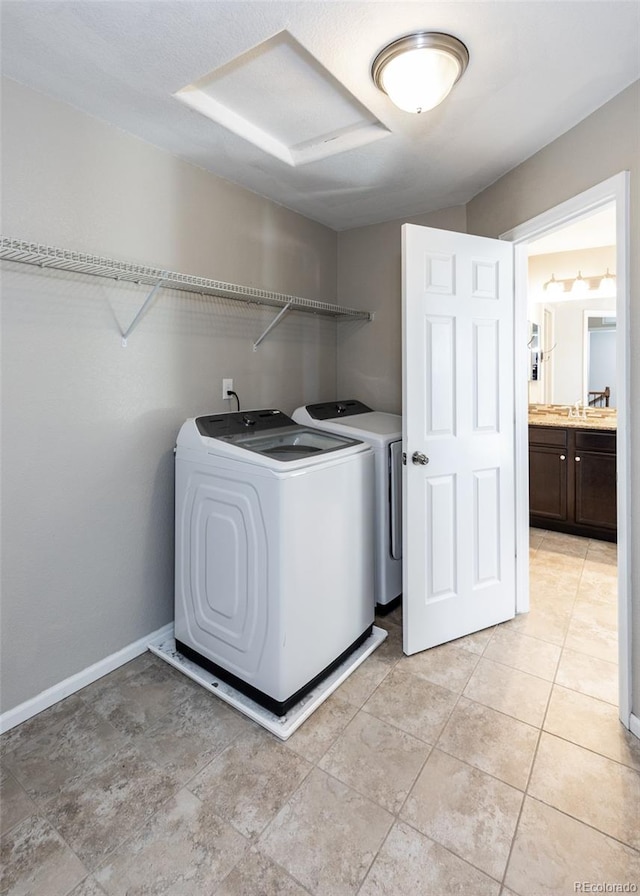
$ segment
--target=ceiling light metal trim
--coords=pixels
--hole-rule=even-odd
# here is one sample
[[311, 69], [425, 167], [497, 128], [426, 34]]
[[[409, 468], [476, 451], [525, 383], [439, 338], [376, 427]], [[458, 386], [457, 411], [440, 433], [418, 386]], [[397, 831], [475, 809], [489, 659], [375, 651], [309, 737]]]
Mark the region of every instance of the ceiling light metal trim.
[[448, 34], [439, 32], [416, 32], [404, 36], [395, 40], [383, 48], [374, 59], [371, 69], [371, 75], [374, 82], [381, 91], [389, 95], [384, 85], [383, 73], [388, 63], [407, 52], [423, 49], [433, 49], [447, 54], [453, 58], [458, 66], [459, 70], [446, 95], [463, 75], [469, 63], [469, 53], [467, 47], [458, 39]]

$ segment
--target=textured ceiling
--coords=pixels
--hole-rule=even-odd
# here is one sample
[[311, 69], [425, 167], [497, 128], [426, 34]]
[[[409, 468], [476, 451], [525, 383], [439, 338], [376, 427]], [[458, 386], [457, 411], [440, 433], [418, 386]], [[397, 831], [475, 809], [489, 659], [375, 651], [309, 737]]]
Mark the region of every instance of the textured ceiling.
[[[49, 2], [6, 0], [2, 4], [2, 68], [4, 75], [66, 102], [201, 167], [338, 230], [413, 215], [463, 203], [598, 108], [640, 76], [640, 4], [634, 0], [537, 0], [474, 0], [470, 2], [334, 2], [330, 0], [295, 2], [200, 2], [165, 0], [154, 2]], [[369, 121], [390, 133], [364, 145], [349, 145], [326, 158], [301, 157], [302, 164], [290, 165], [223, 123], [211, 120], [178, 100], [173, 94], [217, 72], [283, 32], [309, 63]], [[448, 31], [462, 40], [470, 51], [470, 65], [448, 99], [434, 111], [417, 116], [398, 111], [370, 79], [371, 61], [386, 43], [414, 29]], [[279, 88], [261, 92], [259, 128], [268, 135], [271, 120], [279, 133], [289, 132], [285, 112], [304, 124], [312, 120], [314, 97], [298, 87], [295, 78], [274, 78]], [[237, 96], [243, 109], [252, 107], [251, 95]]]

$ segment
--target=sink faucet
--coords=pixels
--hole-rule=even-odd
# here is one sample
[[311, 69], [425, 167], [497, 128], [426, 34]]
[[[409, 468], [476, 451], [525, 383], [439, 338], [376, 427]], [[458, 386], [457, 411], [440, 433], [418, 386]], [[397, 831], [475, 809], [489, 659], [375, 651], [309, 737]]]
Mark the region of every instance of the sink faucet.
[[583, 405], [582, 400], [578, 400], [573, 407], [569, 407], [568, 415], [570, 418], [587, 419], [586, 409]]

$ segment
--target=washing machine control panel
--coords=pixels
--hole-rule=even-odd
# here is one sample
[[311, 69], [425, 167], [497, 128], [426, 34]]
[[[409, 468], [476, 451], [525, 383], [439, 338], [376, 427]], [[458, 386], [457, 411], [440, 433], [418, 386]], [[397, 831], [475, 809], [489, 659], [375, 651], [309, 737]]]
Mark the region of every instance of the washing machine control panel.
[[306, 409], [312, 419], [319, 420], [334, 420], [341, 417], [346, 417], [361, 414], [368, 413], [373, 410], [362, 402], [355, 400], [347, 400], [343, 401], [320, 403], [307, 405]]
[[241, 412], [231, 412], [199, 417], [196, 418], [196, 425], [200, 434], [207, 437], [216, 438], [224, 437], [252, 431], [270, 430], [295, 425], [294, 421], [284, 413], [276, 409], [264, 409]]

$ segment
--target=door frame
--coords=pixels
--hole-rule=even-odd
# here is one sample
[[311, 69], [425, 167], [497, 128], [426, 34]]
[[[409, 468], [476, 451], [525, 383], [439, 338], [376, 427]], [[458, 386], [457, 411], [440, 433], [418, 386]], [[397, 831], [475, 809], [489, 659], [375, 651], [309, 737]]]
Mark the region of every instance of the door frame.
[[[543, 313], [543, 341], [542, 350], [546, 358], [544, 370], [544, 381], [543, 385], [544, 399], [544, 403], [552, 403], [551, 401], [555, 379], [555, 374], [554, 370], [555, 360], [552, 352], [556, 324], [554, 312], [545, 306]], [[549, 354], [551, 350], [551, 360], [549, 363]]]
[[630, 247], [629, 207], [629, 171], [623, 171], [499, 236], [514, 243], [515, 307], [514, 311], [515, 405], [516, 542], [517, 550], [516, 579], [516, 612], [526, 612], [529, 608], [529, 527], [528, 463], [528, 402], [526, 369], [527, 359], [527, 289], [528, 243], [544, 235], [592, 214], [604, 206], [616, 202], [616, 309], [617, 325], [616, 336], [618, 408], [617, 441], [618, 589], [619, 717], [624, 726], [640, 737], [640, 719], [632, 715], [632, 686], [631, 663], [632, 629], [631, 600], [631, 553], [629, 546], [633, 543], [630, 498], [630, 346], [629, 323], [630, 299], [629, 265]]

